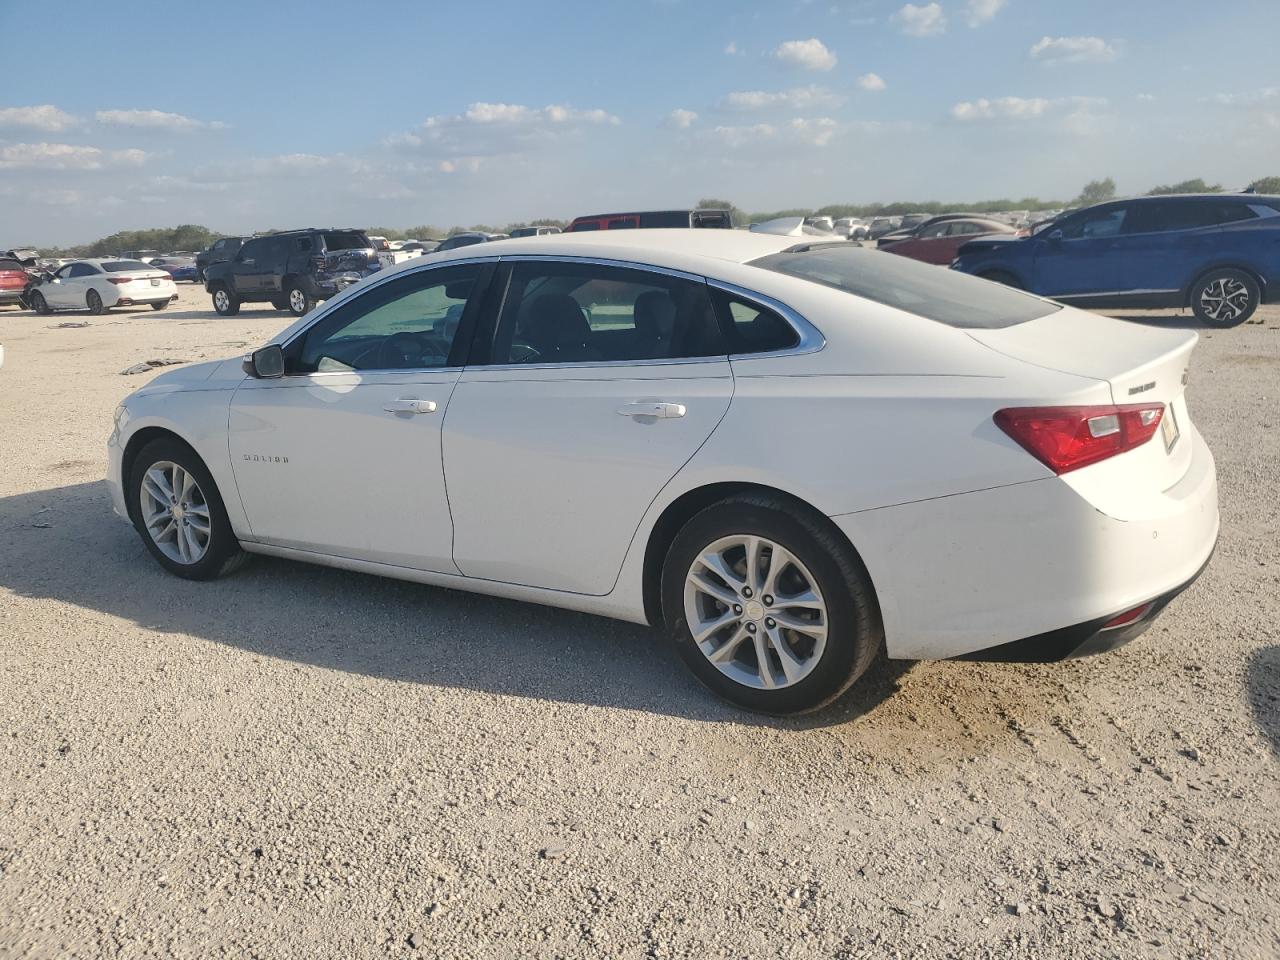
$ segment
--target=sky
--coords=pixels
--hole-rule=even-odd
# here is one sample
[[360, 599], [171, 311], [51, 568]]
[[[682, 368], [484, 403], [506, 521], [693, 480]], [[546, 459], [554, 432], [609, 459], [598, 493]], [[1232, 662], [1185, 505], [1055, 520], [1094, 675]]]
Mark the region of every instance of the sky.
[[[337, 4], [326, 0], [223, 3], [189, 12], [183, 5], [67, 0], [34, 41], [6, 47], [0, 98], [0, 244], [73, 245], [126, 229], [198, 223], [229, 234], [288, 227], [489, 224], [621, 210], [691, 206], [703, 196], [725, 199], [748, 211], [894, 200], [1071, 199], [1089, 179], [1113, 176], [1122, 195], [1197, 176], [1235, 188], [1280, 171], [1280, 75], [1274, 63], [1280, 3], [1269, 0], [1183, 0], [807, 0], [585, 0]], [[0, 36], [31, 36], [29, 3], [0, 0]]]

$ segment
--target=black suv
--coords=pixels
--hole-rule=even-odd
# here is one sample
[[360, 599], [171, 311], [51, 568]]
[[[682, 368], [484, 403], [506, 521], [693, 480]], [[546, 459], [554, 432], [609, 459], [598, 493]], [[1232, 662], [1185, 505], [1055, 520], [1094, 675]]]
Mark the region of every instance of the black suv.
[[217, 240], [208, 248], [197, 253], [195, 259], [197, 270], [202, 283], [205, 278], [205, 273], [209, 266], [215, 263], [224, 262], [233, 258], [245, 241], [250, 238], [242, 237], [225, 237]]
[[215, 310], [223, 316], [236, 315], [242, 302], [269, 302], [279, 310], [287, 310], [299, 317], [313, 309], [317, 301], [332, 297], [347, 286], [380, 269], [377, 255], [369, 238], [361, 230], [307, 228], [247, 239], [233, 258], [224, 262], [210, 264], [205, 273], [205, 289], [211, 294]]

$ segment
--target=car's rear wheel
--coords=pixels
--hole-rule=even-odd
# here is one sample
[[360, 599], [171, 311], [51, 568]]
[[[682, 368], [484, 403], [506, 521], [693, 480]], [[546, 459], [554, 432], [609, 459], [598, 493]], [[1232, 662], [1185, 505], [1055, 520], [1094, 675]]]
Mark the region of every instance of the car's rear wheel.
[[1261, 292], [1257, 281], [1247, 272], [1230, 268], [1221, 268], [1212, 271], [1200, 278], [1192, 288], [1190, 300], [1195, 316], [1204, 324], [1219, 328], [1228, 328], [1243, 324], [1253, 315], [1261, 300]]
[[151, 308], [156, 311], [165, 310], [169, 305], [169, 301], [163, 301], [161, 302], [154, 302], [151, 304]]
[[52, 310], [43, 296], [39, 291], [33, 291], [29, 297], [31, 309], [40, 315], [48, 315], [52, 313]]
[[212, 300], [215, 311], [221, 316], [233, 316], [239, 313], [240, 305], [240, 299], [224, 286], [220, 284], [212, 290]]
[[314, 309], [316, 302], [314, 298], [310, 296], [299, 286], [294, 285], [289, 288], [287, 295], [287, 305], [291, 313], [296, 316], [302, 316]]
[[167, 571], [188, 579], [203, 580], [216, 578], [241, 566], [247, 559], [231, 529], [223, 503], [212, 477], [201, 460], [189, 447], [177, 440], [165, 438], [148, 443], [132, 463], [128, 483], [129, 506], [134, 524], [149, 551]]
[[288, 297], [278, 297], [272, 299], [270, 302], [274, 308], [280, 311], [290, 310], [290, 305]]
[[95, 290], [90, 289], [86, 295], [86, 305], [90, 314], [95, 315], [100, 315], [104, 313], [106, 309], [99, 293]]
[[664, 564], [662, 588], [663, 615], [677, 651], [696, 676], [715, 693], [742, 707], [772, 714], [796, 714], [818, 709], [836, 699], [864, 673], [884, 644], [878, 605], [868, 577], [857, 555], [830, 524], [799, 504], [768, 495], [745, 495], [717, 503], [696, 514], [675, 537]]

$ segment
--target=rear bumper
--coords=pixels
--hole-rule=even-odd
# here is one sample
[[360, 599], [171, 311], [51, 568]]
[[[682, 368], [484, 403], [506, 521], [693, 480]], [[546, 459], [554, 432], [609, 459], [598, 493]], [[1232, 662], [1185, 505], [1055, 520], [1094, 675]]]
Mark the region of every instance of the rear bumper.
[[[909, 659], [948, 659], [1016, 644], [1017, 660], [1052, 660], [1131, 639], [1179, 592], [1192, 582], [1213, 552], [1219, 529], [1216, 477], [1212, 454], [1190, 422], [1183, 439], [1195, 445], [1189, 470], [1173, 488], [1151, 495], [1155, 508], [1148, 517], [1124, 520], [1109, 515], [1057, 477], [831, 518], [863, 557], [880, 601], [889, 657]], [[1112, 637], [1094, 637], [1108, 620], [1150, 601], [1154, 609]]]
[[19, 288], [14, 290], [0, 290], [0, 305], [25, 304], [24, 291]]

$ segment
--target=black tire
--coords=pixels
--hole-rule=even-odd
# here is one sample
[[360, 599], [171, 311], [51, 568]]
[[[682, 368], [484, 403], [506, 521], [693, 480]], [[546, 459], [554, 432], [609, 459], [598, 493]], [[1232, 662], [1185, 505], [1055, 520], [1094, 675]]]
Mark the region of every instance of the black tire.
[[[242, 550], [231, 529], [223, 502], [212, 477], [200, 458], [188, 445], [174, 438], [161, 438], [148, 443], [139, 453], [130, 468], [125, 495], [131, 519], [144, 544], [159, 564], [172, 574], [191, 580], [210, 580], [230, 573], [247, 562], [249, 555]], [[161, 460], [177, 464], [194, 477], [208, 507], [210, 523], [210, 538], [203, 557], [194, 563], [180, 563], [166, 555], [147, 532], [143, 519], [142, 482], [148, 470]]]
[[317, 301], [296, 284], [292, 284], [287, 290], [286, 299], [287, 308], [295, 316], [303, 316], [313, 310]]
[[1023, 289], [1023, 285], [1011, 274], [1004, 271], [994, 270], [978, 274], [979, 277], [1008, 286], [1015, 289]]
[[198, 268], [197, 273], [197, 282], [204, 286], [207, 282], [206, 272], [204, 268]]
[[161, 302], [154, 302], [151, 304], [151, 308], [156, 311], [165, 310], [169, 305], [169, 301], [163, 301]]
[[30, 307], [39, 315], [46, 316], [52, 314], [52, 310], [43, 296], [39, 291], [33, 291], [30, 296]]
[[224, 284], [218, 283], [212, 287], [211, 292], [213, 307], [218, 314], [224, 316], [233, 316], [239, 313], [241, 303], [240, 299]]
[[286, 311], [290, 309], [289, 300], [283, 296], [278, 298], [273, 298], [270, 302], [275, 309], [279, 311]]
[[[780, 496], [753, 494], [733, 497], [709, 506], [691, 518], [675, 537], [666, 557], [662, 573], [662, 603], [664, 622], [677, 652], [700, 681], [719, 696], [745, 709], [776, 715], [800, 714], [820, 709], [842, 695], [865, 672], [883, 648], [883, 628], [874, 589], [860, 559], [831, 523], [804, 505]], [[684, 600], [686, 577], [697, 556], [717, 539], [746, 533], [767, 538], [793, 554], [811, 573], [827, 606], [827, 640], [818, 662], [806, 676], [790, 686], [762, 690], [733, 680], [710, 662], [695, 643], [686, 620]], [[753, 650], [746, 654], [754, 661]]]
[[1234, 327], [1244, 323], [1253, 315], [1261, 301], [1261, 290], [1255, 278], [1247, 272], [1232, 268], [1217, 268], [1206, 273], [1193, 284], [1190, 293], [1190, 304], [1197, 319], [1205, 325], [1221, 329]]
[[96, 290], [90, 289], [86, 295], [86, 305], [89, 313], [93, 315], [101, 315], [106, 312], [106, 308], [100, 296]]

